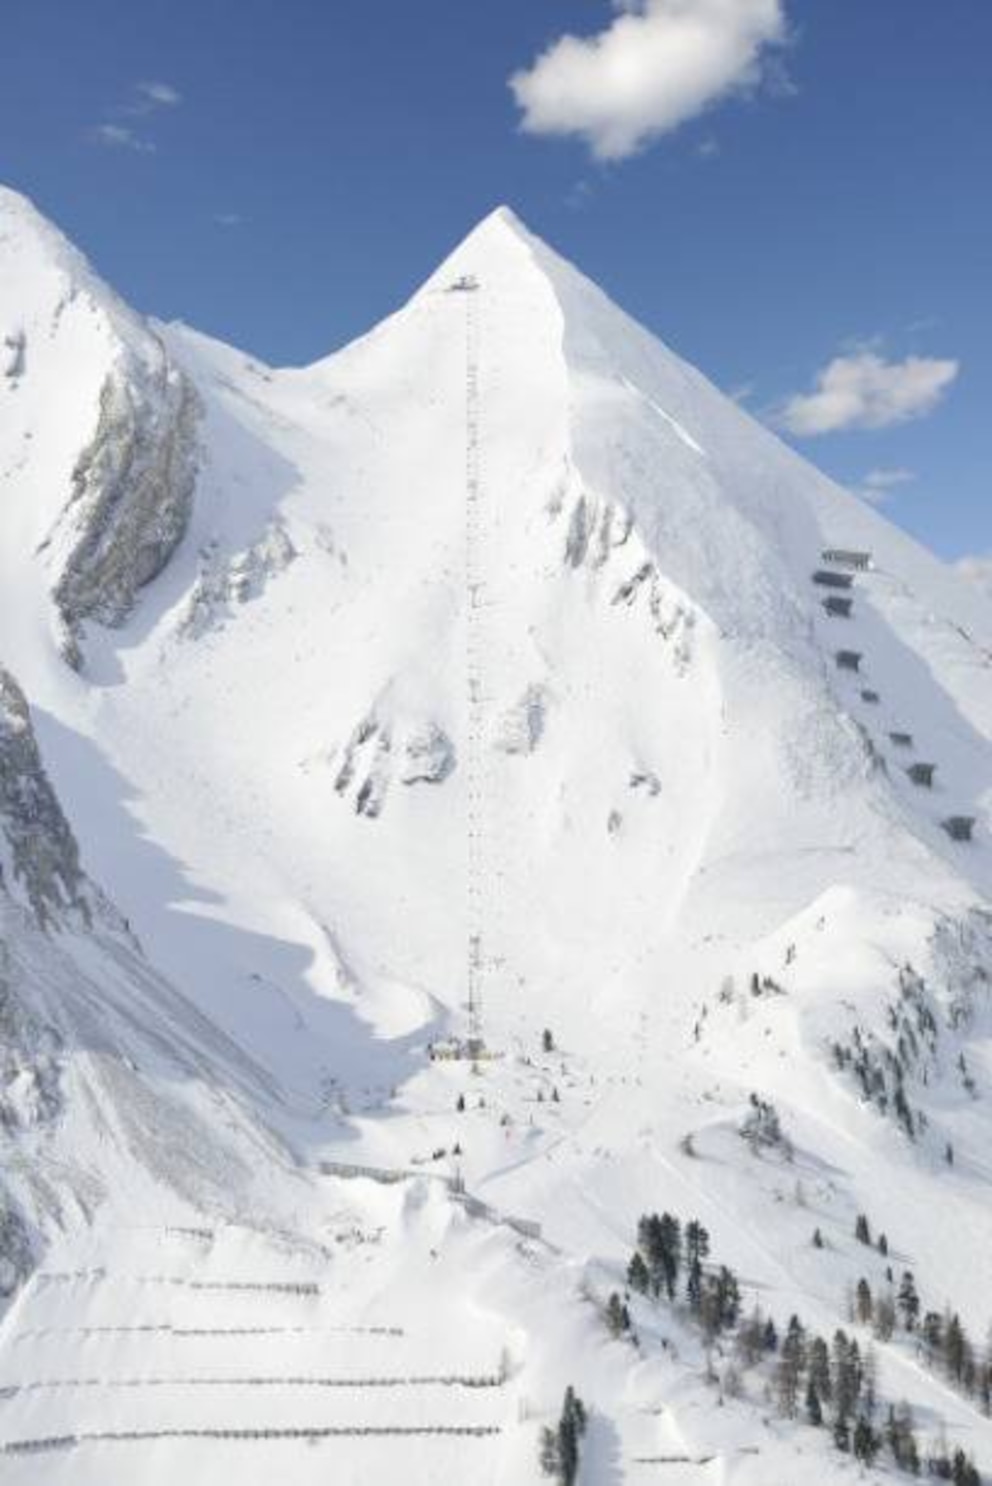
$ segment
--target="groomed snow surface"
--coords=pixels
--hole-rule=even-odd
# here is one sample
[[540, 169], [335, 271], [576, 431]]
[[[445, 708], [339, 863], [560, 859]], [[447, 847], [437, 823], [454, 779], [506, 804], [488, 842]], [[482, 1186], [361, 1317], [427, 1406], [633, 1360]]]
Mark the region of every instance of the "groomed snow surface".
[[[400, 311], [355, 344], [311, 367], [277, 371], [185, 328], [135, 317], [21, 197], [0, 195], [0, 659], [27, 696], [42, 762], [80, 849], [94, 907], [40, 926], [2, 849], [0, 1007], [6, 1037], [3, 1203], [17, 1213], [34, 1255], [0, 1325], [0, 1475], [5, 1483], [329, 1482], [338, 1486], [538, 1481], [538, 1441], [572, 1383], [591, 1411], [579, 1481], [764, 1486], [899, 1478], [886, 1454], [864, 1472], [821, 1431], [779, 1415], [765, 1363], [740, 1375], [728, 1340], [707, 1349], [684, 1307], [630, 1298], [634, 1339], [610, 1336], [604, 1306], [623, 1283], [643, 1212], [701, 1219], [752, 1309], [870, 1342], [848, 1305], [861, 1276], [879, 1297], [910, 1268], [926, 1310], [956, 1309], [982, 1349], [990, 1319], [992, 607], [984, 595], [802, 461], [639, 327], [502, 209], [484, 221]], [[992, 1426], [901, 1331], [876, 1345], [879, 1395], [913, 1405], [922, 1446], [942, 1434], [992, 1473]], [[785, 1139], [767, 1146], [741, 1137], [755, 1095], [774, 1104]], [[195, 388], [195, 426], [179, 456], [168, 388]], [[113, 580], [104, 605], [66, 613], [82, 565], [87, 586]], [[888, 1256], [855, 1240], [859, 1213], [888, 1238]], [[134, 396], [108, 422], [107, 383]], [[191, 510], [178, 487], [190, 460], [198, 472]], [[973, 821], [972, 841], [952, 840], [950, 819]], [[483, 1055], [450, 1057], [481, 1029]]]

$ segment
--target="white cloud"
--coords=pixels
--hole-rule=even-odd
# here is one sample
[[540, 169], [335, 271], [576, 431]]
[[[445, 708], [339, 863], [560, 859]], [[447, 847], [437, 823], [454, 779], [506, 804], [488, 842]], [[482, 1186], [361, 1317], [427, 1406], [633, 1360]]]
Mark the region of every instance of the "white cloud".
[[[133, 85], [128, 101], [106, 110], [110, 120], [129, 120], [144, 119], [162, 109], [174, 108], [182, 102], [182, 95], [173, 85], [163, 81], [142, 81]], [[89, 138], [95, 143], [109, 148], [126, 149], [141, 153], [153, 153], [157, 149], [154, 142], [127, 123], [105, 121], [93, 127], [89, 132]]]
[[805, 437], [852, 429], [877, 430], [923, 417], [934, 410], [957, 376], [961, 365], [955, 360], [911, 356], [900, 362], [887, 361], [874, 350], [864, 349], [834, 359], [818, 374], [813, 392], [793, 396], [780, 412], [779, 421], [790, 433]]
[[901, 468], [874, 469], [864, 477], [858, 492], [863, 499], [872, 504], [881, 505], [888, 501], [893, 491], [900, 487], [915, 481], [916, 477], [915, 472]]
[[219, 212], [214, 214], [213, 219], [214, 224], [226, 228], [234, 228], [243, 225], [245, 219], [241, 214], [233, 212]]
[[110, 123], [104, 123], [94, 127], [90, 136], [96, 143], [109, 148], [127, 149], [141, 153], [153, 153], [156, 147], [153, 142], [139, 135], [131, 127]]
[[756, 89], [765, 80], [769, 50], [786, 42], [785, 0], [613, 0], [618, 14], [608, 27], [592, 37], [560, 36], [529, 67], [511, 76], [510, 87], [523, 114], [522, 128], [529, 133], [581, 136], [599, 160], [618, 160], [636, 153], [655, 138], [673, 130], [728, 95]]
[[174, 107], [182, 102], [182, 95], [175, 87], [168, 83], [160, 81], [144, 81], [135, 85], [135, 92], [140, 100], [150, 109], [162, 107]]

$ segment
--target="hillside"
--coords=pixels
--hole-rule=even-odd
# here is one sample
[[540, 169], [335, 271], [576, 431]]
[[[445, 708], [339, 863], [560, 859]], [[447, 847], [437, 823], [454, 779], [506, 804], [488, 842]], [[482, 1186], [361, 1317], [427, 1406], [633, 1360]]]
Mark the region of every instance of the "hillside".
[[[706, 1286], [725, 1263], [784, 1338], [791, 1315], [830, 1340], [840, 1326], [867, 1351], [874, 1317], [879, 1429], [889, 1401], [913, 1406], [922, 1447], [942, 1437], [992, 1473], [992, 1429], [980, 1406], [986, 1330], [992, 930], [992, 602], [811, 467], [635, 323], [502, 208], [482, 222], [403, 308], [355, 344], [308, 368], [275, 370], [184, 327], [147, 323], [128, 310], [26, 201], [0, 192], [0, 961], [0, 1127], [6, 1150], [0, 1231], [0, 1444], [62, 1441], [4, 1459], [14, 1483], [51, 1467], [61, 1481], [258, 1479], [434, 1482], [455, 1468], [496, 1484], [538, 1480], [538, 1439], [572, 1383], [591, 1410], [580, 1481], [592, 1486], [659, 1475], [684, 1483], [856, 1479], [861, 1467], [806, 1421], [807, 1371], [795, 1411], [781, 1405], [781, 1351], [743, 1361], [739, 1323], [708, 1324], [694, 1300], [628, 1299], [636, 1343], [605, 1324], [647, 1212], [701, 1220], [711, 1239]], [[877, 1320], [909, 1269], [925, 1312], [958, 1311], [980, 1354], [949, 1380], [945, 1344]], [[852, 1320], [850, 1295], [863, 1277], [872, 1303]], [[899, 1474], [883, 1449], [869, 1478]]]

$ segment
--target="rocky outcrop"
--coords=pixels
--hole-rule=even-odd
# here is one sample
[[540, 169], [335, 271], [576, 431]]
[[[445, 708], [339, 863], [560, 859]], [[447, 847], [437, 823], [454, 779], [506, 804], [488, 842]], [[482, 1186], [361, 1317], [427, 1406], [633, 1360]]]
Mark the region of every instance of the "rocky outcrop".
[[253, 601], [263, 594], [270, 581], [294, 562], [299, 555], [285, 527], [278, 520], [268, 525], [260, 538], [243, 551], [226, 560], [214, 545], [201, 552], [201, 570], [178, 626], [180, 634], [186, 638], [195, 638], [224, 624], [237, 607]]
[[499, 750], [511, 755], [530, 755], [536, 750], [544, 734], [549, 697], [546, 688], [537, 684], [531, 684], [525, 691], [519, 700], [504, 716], [496, 733], [495, 744]]
[[26, 366], [26, 336], [22, 328], [5, 333], [2, 342], [2, 354], [0, 354], [0, 371], [7, 381], [15, 385], [23, 377]]
[[40, 925], [46, 926], [62, 911], [74, 911], [88, 921], [91, 913], [77, 845], [42, 765], [25, 697], [12, 677], [0, 667], [0, 886], [25, 902]]
[[399, 728], [373, 714], [362, 719], [345, 746], [343, 758], [335, 779], [335, 791], [343, 796], [353, 795], [356, 813], [374, 820], [382, 811], [390, 785], [394, 778], [406, 786], [443, 783], [456, 767], [456, 751], [451, 739], [436, 723], [431, 722]]
[[187, 530], [196, 482], [199, 398], [190, 380], [161, 353], [160, 365], [151, 370], [130, 362], [110, 375], [102, 387], [97, 429], [73, 470], [71, 497], [44, 547], [53, 551], [59, 574], [53, 592], [63, 626], [62, 647], [67, 659], [78, 669], [82, 664], [81, 629], [87, 619], [118, 627], [131, 613], [138, 591], [162, 571]]
[[25, 1221], [10, 1197], [0, 1187], [0, 1300], [5, 1300], [12, 1296], [31, 1272], [34, 1266], [33, 1246]]

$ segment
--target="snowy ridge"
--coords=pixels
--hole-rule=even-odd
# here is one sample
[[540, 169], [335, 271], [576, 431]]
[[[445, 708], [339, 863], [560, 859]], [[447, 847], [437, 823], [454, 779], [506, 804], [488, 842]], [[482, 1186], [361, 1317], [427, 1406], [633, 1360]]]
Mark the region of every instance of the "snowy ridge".
[[[0, 203], [0, 659], [17, 679], [0, 692], [1, 1128], [7, 1154], [0, 1221], [0, 1431], [5, 1479], [29, 1482], [52, 1463], [72, 1486], [101, 1486], [123, 1469], [149, 1482], [271, 1479], [433, 1482], [455, 1472], [507, 1486], [538, 1479], [538, 1446], [571, 1383], [590, 1409], [580, 1480], [604, 1486], [662, 1470], [674, 1484], [857, 1480], [860, 1467], [833, 1445], [835, 1398], [812, 1423], [807, 1364], [790, 1408], [788, 1351], [753, 1348], [745, 1322], [756, 1304], [784, 1340], [794, 1313], [810, 1341], [846, 1330], [824, 1389], [873, 1348], [878, 1398], [911, 1406], [921, 1451], [941, 1434], [992, 1472], [979, 1349], [992, 1309], [986, 1274], [992, 958], [992, 607], [986, 597], [780, 444], [502, 209], [480, 224], [402, 309], [352, 345], [310, 367], [276, 370], [181, 326], [146, 326], [29, 207], [7, 192]], [[711, 1241], [695, 1300], [682, 1271], [672, 1306], [627, 1284], [641, 1216], [655, 1211], [703, 1223]], [[959, 1311], [975, 1346], [970, 1386], [932, 1339], [886, 1319], [909, 1269], [924, 1312]], [[881, 1450], [867, 1478], [895, 1479], [900, 1436]]]

